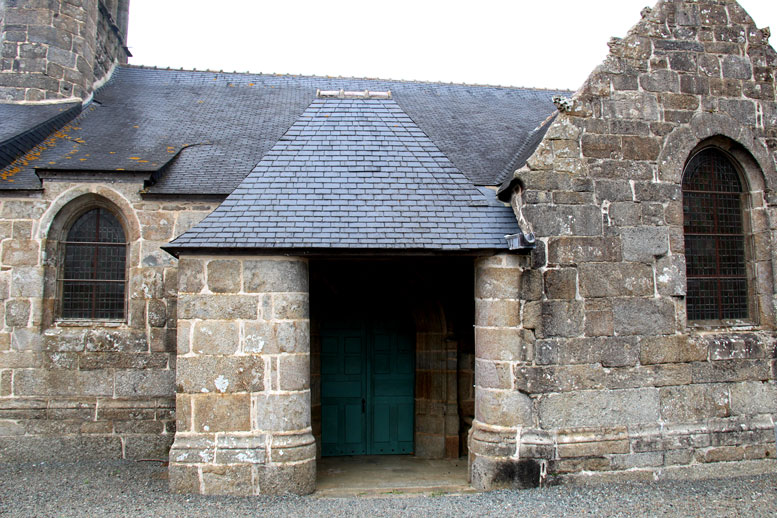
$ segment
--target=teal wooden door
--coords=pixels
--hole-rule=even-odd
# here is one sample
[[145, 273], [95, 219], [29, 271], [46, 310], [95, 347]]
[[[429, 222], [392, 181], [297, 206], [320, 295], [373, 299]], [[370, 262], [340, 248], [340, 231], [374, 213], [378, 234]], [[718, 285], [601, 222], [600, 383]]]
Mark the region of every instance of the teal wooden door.
[[407, 454], [413, 452], [414, 388], [414, 352], [412, 336], [395, 324], [372, 322], [349, 323], [329, 323], [321, 328], [322, 456], [383, 454]]

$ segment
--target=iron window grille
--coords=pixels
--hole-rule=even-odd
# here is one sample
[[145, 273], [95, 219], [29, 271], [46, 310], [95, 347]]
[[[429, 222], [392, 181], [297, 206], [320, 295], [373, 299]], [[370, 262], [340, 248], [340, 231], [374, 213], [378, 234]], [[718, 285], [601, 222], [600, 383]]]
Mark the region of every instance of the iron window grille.
[[97, 208], [88, 211], [80, 216], [69, 229], [65, 241], [61, 242], [62, 265], [59, 282], [61, 289], [61, 316], [65, 319], [124, 320], [126, 312], [126, 257], [127, 245], [122, 225], [110, 211], [102, 208]]
[[748, 288], [742, 203], [743, 193], [739, 174], [730, 159], [720, 151], [713, 149], [706, 149], [695, 155], [686, 168], [682, 184], [687, 287], [686, 306], [688, 320], [716, 320], [748, 318]]

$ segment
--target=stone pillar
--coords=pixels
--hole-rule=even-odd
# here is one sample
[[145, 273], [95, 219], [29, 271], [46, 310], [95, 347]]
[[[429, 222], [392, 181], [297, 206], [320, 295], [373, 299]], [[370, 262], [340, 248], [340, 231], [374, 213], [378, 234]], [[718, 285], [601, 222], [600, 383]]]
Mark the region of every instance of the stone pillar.
[[529, 431], [534, 425], [533, 402], [527, 394], [517, 390], [514, 370], [524, 362], [531, 361], [533, 334], [522, 327], [520, 297], [523, 272], [522, 264], [528, 257], [507, 254], [476, 260], [475, 285], [476, 308], [475, 323], [475, 416], [469, 436], [470, 483], [477, 489], [490, 489], [505, 485], [534, 485], [530, 482], [538, 477], [538, 464], [534, 461], [521, 460], [521, 440], [524, 430]]
[[293, 493], [308, 494], [315, 490], [315, 446], [311, 428], [309, 299], [307, 260], [298, 258], [280, 257], [236, 258], [185, 256], [179, 262], [178, 341], [176, 416], [177, 422], [175, 441], [170, 452], [170, 488], [177, 492], [242, 495]]

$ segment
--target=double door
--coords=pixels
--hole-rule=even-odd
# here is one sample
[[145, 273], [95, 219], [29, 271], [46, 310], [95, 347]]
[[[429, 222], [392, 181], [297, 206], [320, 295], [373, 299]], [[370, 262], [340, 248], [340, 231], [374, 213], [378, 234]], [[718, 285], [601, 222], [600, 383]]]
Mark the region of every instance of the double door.
[[398, 454], [413, 454], [414, 410], [414, 340], [412, 334], [395, 322], [383, 322], [375, 320], [330, 321], [322, 325], [321, 342], [322, 456]]

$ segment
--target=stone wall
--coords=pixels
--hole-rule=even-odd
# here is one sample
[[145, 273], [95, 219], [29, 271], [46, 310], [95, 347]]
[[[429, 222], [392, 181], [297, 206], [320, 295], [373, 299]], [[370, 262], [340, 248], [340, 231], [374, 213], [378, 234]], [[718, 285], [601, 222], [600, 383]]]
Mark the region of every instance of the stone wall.
[[178, 356], [176, 383], [177, 423], [175, 441], [170, 452], [170, 486], [173, 491], [209, 494], [253, 495], [286, 493], [307, 494], [315, 489], [315, 461], [316, 449], [311, 427], [309, 288], [307, 260], [287, 257], [234, 257], [182, 256], [179, 263]]
[[[20, 194], [6, 193], [0, 199], [0, 400], [0, 459], [37, 460], [53, 458], [165, 458], [173, 437], [177, 283], [177, 261], [159, 248], [207, 215], [217, 204], [148, 200], [138, 194], [143, 184], [132, 182], [114, 184], [46, 182], [43, 193]], [[58, 256], [55, 234], [61, 230], [62, 218], [98, 202], [111, 207], [124, 223], [129, 244], [127, 317], [125, 322], [77, 322], [58, 319], [56, 313]]]
[[[777, 227], [777, 198], [774, 194], [777, 115], [774, 78], [777, 54], [767, 43], [768, 31], [758, 29], [735, 1], [666, 2], [643, 12], [643, 18], [624, 39], [611, 41], [611, 53], [571, 101], [559, 102], [560, 111], [536, 152], [517, 174], [526, 185], [525, 212], [539, 239], [531, 258], [498, 257], [482, 261], [478, 275], [476, 419], [470, 444], [473, 455], [473, 483], [480, 488], [509, 483], [536, 484], [544, 469], [557, 478], [627, 470], [629, 476], [664, 476], [720, 461], [761, 461], [774, 458], [776, 401], [774, 240]], [[685, 310], [685, 265], [681, 182], [684, 166], [695, 150], [705, 146], [721, 148], [736, 160], [746, 186], [744, 208], [750, 300], [750, 318], [720, 324], [687, 321]]]
[[[38, 101], [46, 99], [86, 99], [92, 93], [93, 85], [105, 77], [114, 63], [127, 63], [125, 47], [126, 27], [120, 28], [101, 0], [68, 1], [28, 0], [6, 0], [3, 5], [0, 28], [0, 99], [7, 101]], [[123, 8], [128, 9], [126, 2]]]

